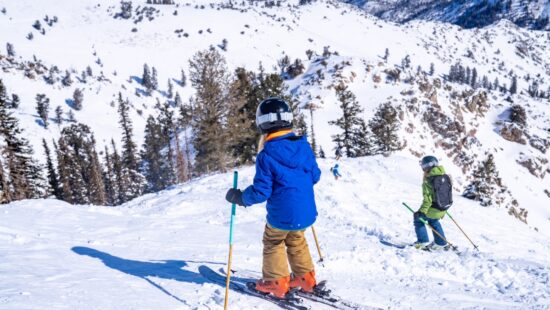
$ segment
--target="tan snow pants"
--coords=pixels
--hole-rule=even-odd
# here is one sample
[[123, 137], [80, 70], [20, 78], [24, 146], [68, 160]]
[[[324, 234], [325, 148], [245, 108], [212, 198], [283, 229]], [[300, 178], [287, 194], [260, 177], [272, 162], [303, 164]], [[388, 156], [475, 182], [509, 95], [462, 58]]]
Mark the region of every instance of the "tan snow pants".
[[262, 271], [264, 280], [271, 280], [289, 276], [288, 264], [295, 275], [300, 276], [314, 270], [313, 263], [305, 237], [304, 230], [298, 231], [285, 231], [274, 228], [266, 224], [263, 239], [263, 267]]

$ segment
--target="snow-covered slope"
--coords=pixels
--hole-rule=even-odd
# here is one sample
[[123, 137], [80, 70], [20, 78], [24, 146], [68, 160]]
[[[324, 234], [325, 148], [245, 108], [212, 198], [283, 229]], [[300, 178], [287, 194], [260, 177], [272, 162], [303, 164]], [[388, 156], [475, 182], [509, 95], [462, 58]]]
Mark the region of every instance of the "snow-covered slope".
[[[119, 11], [119, 1], [21, 0], [0, 2], [0, 47], [13, 43], [16, 55], [10, 58], [0, 50], [0, 76], [10, 94], [19, 94], [22, 104], [15, 112], [41, 160], [41, 139], [58, 139], [61, 128], [54, 124], [44, 130], [35, 112], [35, 96], [40, 93], [48, 95], [53, 110], [58, 104], [67, 112], [72, 109], [70, 99], [76, 87], [84, 90], [83, 110], [73, 111], [77, 120], [92, 127], [100, 149], [113, 138], [121, 141], [115, 102], [119, 92], [131, 102], [135, 138], [141, 146], [146, 116], [157, 113], [156, 101], [165, 102], [168, 78], [185, 101], [195, 93], [193, 87], [178, 85], [182, 68], [188, 73], [188, 60], [198, 51], [214, 46], [222, 52], [231, 71], [240, 65], [255, 71], [260, 63], [270, 72], [283, 55], [303, 60], [306, 72], [287, 82], [290, 91], [303, 106], [312, 102], [319, 106], [314, 119], [317, 142], [329, 154], [334, 146], [331, 136], [340, 129], [327, 124], [341, 113], [334, 94], [334, 85], [343, 82], [356, 94], [368, 121], [381, 103], [390, 102], [400, 110], [400, 136], [408, 146], [396, 157], [363, 159], [346, 163], [347, 179], [333, 187], [323, 184], [318, 192], [321, 203], [320, 227], [334, 266], [326, 274], [346, 287], [338, 293], [356, 298], [358, 302], [413, 308], [433, 290], [438, 291], [435, 305], [451, 304], [467, 290], [473, 291], [465, 305], [487, 302], [487, 307], [500, 307], [494, 302], [503, 295], [506, 302], [532, 305], [548, 302], [538, 296], [548, 292], [539, 287], [547, 278], [545, 242], [550, 219], [550, 104], [547, 99], [528, 96], [528, 88], [536, 81], [541, 91], [550, 94], [550, 38], [547, 32], [527, 30], [505, 20], [485, 28], [468, 30], [440, 22], [415, 21], [402, 25], [386, 22], [341, 2], [319, 1], [302, 7], [286, 2], [281, 6], [265, 7], [263, 3], [229, 5], [202, 1], [180, 2], [176, 5], [145, 5], [145, 1], [134, 1], [131, 19], [114, 18]], [[103, 301], [83, 293], [84, 288], [104, 295], [105, 274], [71, 292], [70, 287], [99, 270], [108, 269], [96, 258], [89, 270], [70, 272], [90, 257], [72, 256], [72, 246], [87, 246], [120, 258], [142, 261], [184, 259], [196, 271], [195, 261], [216, 258], [215, 262], [224, 262], [226, 219], [222, 197], [227, 179], [213, 175], [158, 196], [149, 195], [122, 208], [72, 207], [53, 201], [20, 202], [3, 208], [6, 226], [5, 240], [10, 261], [2, 266], [12, 274], [14, 291], [5, 290], [8, 302], [21, 306], [33, 299], [53, 303], [38, 287], [26, 290], [29, 267], [20, 267], [22, 255], [54, 266], [36, 271], [34, 277], [48, 280], [53, 290], [67, 285], [54, 275], [61, 269], [73, 281], [66, 286], [69, 294], [54, 307], [81, 295], [77, 305]], [[494, 154], [497, 167], [512, 198], [528, 211], [527, 226], [507, 215], [508, 209], [483, 208], [461, 199], [456, 215], [489, 253], [487, 257], [468, 256], [463, 260], [449, 256], [453, 266], [445, 274], [428, 275], [420, 270], [423, 265], [438, 266], [430, 257], [379, 247], [379, 236], [411, 240], [410, 215], [398, 205], [402, 198], [418, 204], [417, 157], [430, 153], [439, 157], [454, 177], [457, 194], [469, 183], [472, 171], [490, 153]], [[500, 88], [508, 89], [514, 75], [518, 80], [518, 94], [482, 89], [445, 81], [451, 65], [476, 68], [479, 81], [483, 75], [491, 82], [498, 78]], [[254, 253], [242, 268], [258, 270], [262, 208], [248, 210], [239, 239], [249, 241], [242, 253]], [[526, 108], [528, 124], [521, 136], [525, 144], [507, 141], [499, 134], [514, 102]], [[144, 62], [158, 69], [160, 90], [147, 97], [140, 82]], [[218, 304], [219, 298], [210, 299], [216, 287], [206, 283], [208, 294], [195, 294], [200, 286], [188, 286], [184, 291], [189, 304]], [[51, 85], [43, 80], [53, 66], [73, 73], [74, 84], [65, 87], [58, 81]], [[372, 280], [345, 270], [348, 259], [356, 270], [363, 268], [377, 274]], [[360, 280], [378, 289], [367, 294], [351, 284]], [[70, 257], [69, 269], [57, 268], [58, 257]], [[380, 265], [395, 276], [386, 282], [378, 274]], [[146, 292], [151, 284], [138, 278], [132, 285]], [[93, 74], [84, 81], [76, 79], [89, 66]], [[423, 283], [435, 278], [447, 279], [436, 286]], [[151, 304], [161, 289], [144, 295]], [[145, 6], [153, 19], [137, 17]], [[45, 35], [31, 26], [40, 19]], [[224, 38], [228, 41], [227, 52], [218, 48]], [[42, 245], [40, 233], [54, 241]], [[462, 240], [459, 233], [450, 231], [453, 240]], [[193, 195], [180, 194], [180, 190], [201, 192]], [[181, 240], [189, 243], [189, 258]], [[48, 27], [46, 17], [58, 20]], [[314, 52], [310, 60], [306, 55], [308, 48]], [[402, 67], [408, 55], [410, 68]], [[138, 308], [137, 302], [121, 308]], [[400, 79], [390, 78], [399, 69]], [[398, 296], [390, 300], [384, 291]], [[426, 74], [433, 62], [433, 75]], [[447, 293], [447, 286], [460, 293]], [[175, 285], [167, 280], [161, 287]], [[405, 265], [410, 258], [415, 268]], [[328, 45], [329, 55], [321, 56]], [[250, 170], [244, 174], [250, 182]], [[217, 243], [206, 242], [219, 237]]]
[[550, 12], [550, 3], [546, 0], [525, 1], [519, 0], [500, 1], [474, 0], [459, 1], [423, 0], [360, 0], [356, 1], [347, 1], [361, 6], [369, 13], [390, 21], [401, 22], [406, 22], [414, 19], [433, 20], [448, 22], [467, 28], [471, 28], [487, 26], [504, 19], [510, 20], [519, 26], [539, 30], [550, 30], [549, 16]]
[[[227, 258], [230, 206], [222, 197], [232, 182], [232, 173], [226, 173], [202, 178], [157, 194], [146, 195], [120, 207], [73, 206], [54, 200], [23, 201], [0, 206], [0, 309], [222, 309], [225, 289], [199, 276], [198, 270], [203, 264], [217, 270], [225, 266]], [[494, 208], [481, 208], [470, 201], [458, 197], [451, 213], [482, 250], [478, 253], [474, 252], [468, 242], [448, 218], [442, 222], [449, 239], [460, 247], [462, 256], [451, 252], [430, 253], [411, 249], [401, 250], [385, 245], [381, 241], [396, 243], [414, 241], [412, 214], [400, 205], [403, 200], [416, 207], [420, 201], [420, 172], [415, 161], [399, 155], [390, 158], [376, 157], [343, 161], [343, 178], [336, 182], [327, 171], [333, 160], [320, 160], [323, 176], [316, 188], [319, 217], [315, 226], [325, 258], [324, 265], [316, 264], [320, 279], [328, 279], [334, 293], [369, 308], [398, 309], [541, 309], [550, 307], [550, 262], [549, 226], [542, 227], [538, 233]], [[233, 268], [261, 275], [261, 239], [266, 209], [259, 205], [244, 209], [237, 209]], [[231, 291], [229, 309], [277, 309], [272, 304]], [[253, 168], [239, 169], [241, 189], [252, 181]], [[307, 236], [314, 259], [318, 258], [309, 230]], [[313, 309], [329, 309], [315, 304]]]

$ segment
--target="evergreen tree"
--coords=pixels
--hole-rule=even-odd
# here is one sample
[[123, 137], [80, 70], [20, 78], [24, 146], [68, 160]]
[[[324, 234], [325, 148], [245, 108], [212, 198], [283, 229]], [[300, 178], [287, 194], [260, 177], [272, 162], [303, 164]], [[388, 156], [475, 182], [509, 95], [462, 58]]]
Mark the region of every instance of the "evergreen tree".
[[513, 76], [510, 88], [509, 90], [511, 94], [516, 94], [517, 92], [517, 77], [515, 76]]
[[59, 125], [61, 125], [63, 121], [63, 110], [61, 106], [59, 105], [58, 105], [55, 110], [55, 116], [56, 114], [55, 122]]
[[306, 109], [309, 110], [310, 114], [310, 120], [311, 124], [310, 129], [310, 141], [311, 147], [316, 157], [317, 157], [318, 153], [317, 152], [317, 145], [315, 133], [314, 124], [314, 112], [318, 107], [318, 106], [312, 103], [308, 103], [310, 104], [306, 105]]
[[149, 116], [146, 123], [145, 130], [144, 141], [141, 156], [143, 163], [144, 174], [146, 178], [148, 187], [148, 192], [153, 192], [161, 190], [166, 187], [166, 183], [162, 176], [161, 169], [163, 158], [161, 154], [163, 148], [161, 134], [161, 127], [157, 122], [153, 116]]
[[106, 204], [112, 206], [117, 204], [118, 200], [118, 192], [116, 186], [116, 180], [114, 172], [113, 164], [107, 146], [105, 146], [105, 169], [103, 173], [103, 182], [105, 186]]
[[184, 70], [182, 68], [181, 72], [181, 76], [180, 85], [183, 87], [185, 87], [187, 83], [187, 78]]
[[66, 71], [65, 75], [62, 80], [62, 84], [67, 87], [71, 86], [73, 82], [71, 74], [69, 71]]
[[182, 100], [178, 92], [176, 92], [174, 99], [174, 104], [176, 107], [180, 107], [182, 104]]
[[42, 121], [45, 128], [49, 127], [48, 126], [49, 103], [50, 102], [49, 98], [47, 98], [45, 94], [37, 94], [36, 97], [36, 111]]
[[117, 150], [116, 145], [114, 140], [112, 138], [111, 142], [113, 153], [111, 154], [112, 168], [112, 172], [114, 176], [114, 186], [115, 190], [113, 194], [114, 200], [113, 200], [115, 205], [119, 205], [129, 200], [127, 196], [129, 186], [128, 185], [128, 179], [125, 174], [122, 160]]
[[169, 80], [168, 78], [168, 90], [167, 92], [168, 98], [172, 99], [174, 96], [173, 89], [173, 85], [170, 78]]
[[150, 90], [149, 91], [153, 90], [157, 90], [158, 88], [158, 82], [157, 71], [155, 67], [152, 67], [151, 82], [150, 86]]
[[463, 195], [467, 198], [479, 201], [482, 206], [491, 206], [494, 202], [494, 196], [502, 186], [502, 182], [498, 174], [494, 160], [494, 156], [490, 153], [487, 158], [479, 164], [479, 165], [472, 175], [473, 180], [467, 187]]
[[8, 106], [12, 109], [17, 109], [19, 107], [20, 103], [20, 99], [18, 95], [16, 94], [12, 94], [12, 97], [11, 104]]
[[62, 130], [59, 140], [58, 168], [63, 191], [63, 198], [70, 203], [77, 204], [91, 204], [104, 205], [106, 202], [105, 187], [101, 175], [102, 168], [99, 162], [95, 146], [95, 140], [89, 126], [82, 124], [72, 124]]
[[196, 53], [190, 61], [190, 80], [192, 85], [197, 90], [195, 99], [193, 127], [195, 133], [195, 137], [193, 143], [196, 153], [195, 162], [195, 171], [202, 173], [206, 173], [214, 171], [225, 171], [227, 160], [226, 150], [227, 148], [227, 134], [224, 127], [224, 122], [227, 112], [227, 93], [228, 77], [225, 58], [216, 50], [204, 50]]
[[435, 71], [435, 67], [434, 63], [430, 63], [429, 75], [432, 76], [434, 75]]
[[3, 142], [0, 148], [1, 183], [0, 201], [5, 202], [22, 199], [37, 198], [42, 196], [44, 187], [43, 178], [41, 174], [41, 166], [32, 158], [33, 151], [28, 140], [23, 137], [23, 130], [20, 128], [18, 120], [10, 112], [7, 105], [5, 93], [5, 88], [0, 78], [0, 138], [2, 138]]
[[399, 126], [398, 112], [389, 102], [380, 106], [375, 114], [374, 118], [369, 123], [369, 128], [373, 136], [373, 152], [376, 154], [387, 154], [401, 149], [405, 146], [400, 141], [397, 133]]
[[388, 62], [389, 54], [390, 56], [389, 52], [389, 49], [387, 48], [386, 47], [383, 59], [386, 64]]
[[182, 183], [188, 180], [189, 174], [188, 170], [187, 172], [188, 165], [187, 165], [183, 150], [182, 150], [180, 142], [180, 137], [177, 128], [175, 128], [174, 131], [175, 135], [176, 155], [176, 173], [177, 181], [178, 183]]
[[176, 174], [174, 162], [174, 149], [172, 145], [172, 138], [174, 134], [175, 123], [174, 122], [174, 114], [167, 102], [161, 108], [160, 113], [158, 118], [158, 122], [160, 126], [161, 136], [161, 140], [162, 144], [166, 150], [161, 165], [161, 174], [165, 183], [165, 186], [169, 186], [176, 183]]
[[470, 84], [472, 88], [477, 88], [477, 84], [478, 82], [477, 80], [478, 76], [477, 69], [475, 68], [473, 68], [472, 72], [471, 81], [470, 79]]
[[143, 68], [142, 81], [142, 85], [149, 91], [151, 88], [152, 90], [151, 81], [151, 75], [149, 67], [147, 64], [144, 64]]
[[45, 139], [42, 140], [46, 158], [46, 165], [47, 169], [48, 181], [50, 189], [50, 194], [52, 194], [58, 199], [62, 199], [62, 194], [60, 186], [58, 177], [51, 157], [51, 153], [47, 143]]
[[346, 156], [351, 157], [356, 157], [365, 155], [365, 151], [361, 146], [367, 138], [367, 132], [362, 131], [366, 126], [363, 119], [359, 116], [363, 111], [358, 102], [354, 94], [343, 83], [335, 87], [337, 100], [340, 102], [340, 107], [342, 110], [342, 116], [334, 121], [330, 121], [329, 124], [338, 126], [343, 131], [339, 134], [333, 135], [332, 137], [337, 146], [345, 149]]
[[74, 109], [79, 111], [82, 109], [83, 99], [83, 94], [81, 90], [77, 88], [76, 88], [73, 94], [73, 105]]
[[137, 156], [137, 146], [133, 140], [133, 132], [132, 121], [129, 115], [129, 104], [128, 100], [123, 100], [120, 92], [118, 100], [119, 102], [118, 111], [120, 119], [118, 120], [123, 132], [122, 143], [122, 161], [123, 177], [127, 179], [125, 181], [126, 186], [124, 194], [124, 202], [139, 196], [142, 194], [145, 186], [145, 178], [139, 171], [139, 164]]
[[257, 152], [257, 142], [259, 137], [259, 133], [255, 124], [255, 115], [258, 103], [258, 99], [255, 95], [255, 74], [241, 67], [235, 70], [235, 76], [230, 85], [229, 96], [229, 105], [227, 130], [229, 141], [229, 148], [231, 155], [235, 160], [236, 165], [252, 164]]
[[13, 44], [12, 44], [8, 42], [7, 44], [6, 42], [6, 48], [8, 57], [14, 57], [16, 55], [15, 50], [13, 46]]

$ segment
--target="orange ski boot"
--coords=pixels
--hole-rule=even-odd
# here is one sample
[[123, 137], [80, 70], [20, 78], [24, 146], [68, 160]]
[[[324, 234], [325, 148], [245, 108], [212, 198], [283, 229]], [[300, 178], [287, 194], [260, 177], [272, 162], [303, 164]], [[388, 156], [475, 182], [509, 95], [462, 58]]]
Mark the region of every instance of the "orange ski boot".
[[290, 282], [290, 288], [294, 288], [298, 287], [302, 289], [304, 291], [309, 293], [313, 292], [313, 290], [316, 285], [315, 275], [315, 271], [311, 271], [301, 276], [295, 276], [294, 274]]
[[280, 278], [271, 280], [264, 280], [262, 279], [257, 281], [255, 286], [256, 290], [265, 293], [272, 294], [278, 298], [285, 298], [286, 293], [288, 293], [289, 289], [290, 276]]

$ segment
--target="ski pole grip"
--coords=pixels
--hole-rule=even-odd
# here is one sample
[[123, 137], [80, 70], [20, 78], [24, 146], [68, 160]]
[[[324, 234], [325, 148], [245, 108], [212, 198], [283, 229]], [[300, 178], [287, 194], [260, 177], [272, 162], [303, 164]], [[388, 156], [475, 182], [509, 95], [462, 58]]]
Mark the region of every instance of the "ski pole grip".
[[[402, 204], [414, 214], [414, 212], [407, 204], [403, 202]], [[422, 218], [419, 218], [419, 219], [422, 223], [427, 225], [428, 223], [427, 221]]]

